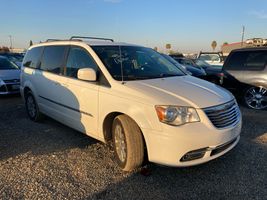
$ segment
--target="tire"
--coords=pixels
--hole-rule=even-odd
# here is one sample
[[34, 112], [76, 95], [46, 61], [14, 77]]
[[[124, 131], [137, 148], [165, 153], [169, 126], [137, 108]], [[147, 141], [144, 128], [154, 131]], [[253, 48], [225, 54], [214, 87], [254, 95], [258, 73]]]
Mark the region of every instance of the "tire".
[[115, 158], [119, 166], [125, 171], [131, 171], [141, 166], [143, 162], [144, 158], [144, 142], [141, 131], [137, 124], [131, 119], [128, 116], [124, 115], [119, 115], [114, 119], [112, 127], [112, 137], [113, 145], [115, 156]]
[[35, 99], [31, 91], [28, 91], [25, 96], [25, 105], [27, 113], [29, 117], [32, 121], [37, 122], [41, 121], [43, 119], [43, 115], [39, 110], [38, 104], [37, 104]]
[[258, 110], [262, 110], [267, 109], [267, 89], [263, 87], [259, 87], [251, 86], [253, 87], [248, 87], [244, 90], [243, 97], [243, 101], [245, 105], [249, 108], [250, 108]]

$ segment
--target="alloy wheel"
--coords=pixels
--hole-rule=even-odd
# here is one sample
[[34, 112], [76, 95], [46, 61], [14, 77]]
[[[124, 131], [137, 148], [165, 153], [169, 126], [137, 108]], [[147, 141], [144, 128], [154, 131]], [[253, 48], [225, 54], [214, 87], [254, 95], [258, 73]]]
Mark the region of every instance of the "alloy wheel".
[[245, 92], [245, 96], [244, 96], [246, 104], [251, 108], [260, 110], [263, 109], [267, 108], [267, 89], [266, 89], [262, 87], [251, 87]]
[[117, 125], [115, 129], [115, 146], [116, 152], [121, 162], [125, 162], [127, 154], [126, 146], [126, 142], [125, 137], [122, 126], [118, 125]]
[[35, 102], [32, 96], [30, 94], [27, 98], [27, 107], [28, 113], [30, 116], [30, 117], [34, 118], [36, 115], [36, 110], [37, 112]]

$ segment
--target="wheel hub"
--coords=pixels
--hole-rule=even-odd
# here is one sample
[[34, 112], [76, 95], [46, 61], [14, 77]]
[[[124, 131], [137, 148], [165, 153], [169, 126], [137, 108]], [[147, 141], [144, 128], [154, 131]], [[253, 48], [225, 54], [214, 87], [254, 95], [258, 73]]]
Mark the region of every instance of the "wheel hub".
[[126, 143], [125, 138], [122, 127], [118, 125], [115, 129], [115, 145], [116, 151], [118, 156], [122, 163], [123, 162], [126, 160]]
[[267, 108], [267, 89], [266, 89], [262, 87], [253, 87], [249, 89], [248, 89], [245, 96], [245, 100], [248, 106], [254, 109], [263, 109]]
[[30, 96], [29, 96], [27, 100], [27, 105], [28, 111], [30, 116], [33, 117], [35, 116], [36, 110], [33, 98]]

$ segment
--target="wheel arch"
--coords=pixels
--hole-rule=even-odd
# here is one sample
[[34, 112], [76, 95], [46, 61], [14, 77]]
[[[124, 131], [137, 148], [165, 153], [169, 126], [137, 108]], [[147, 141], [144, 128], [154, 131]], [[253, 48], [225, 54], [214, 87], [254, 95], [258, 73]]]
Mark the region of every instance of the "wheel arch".
[[112, 137], [112, 124], [115, 118], [120, 115], [125, 115], [131, 119], [134, 123], [136, 123], [140, 130], [142, 134], [142, 136], [144, 140], [145, 143], [144, 135], [143, 134], [140, 126], [132, 117], [125, 113], [121, 112], [112, 112], [108, 114], [107, 114], [104, 119], [102, 124], [102, 128], [105, 142], [108, 142]]

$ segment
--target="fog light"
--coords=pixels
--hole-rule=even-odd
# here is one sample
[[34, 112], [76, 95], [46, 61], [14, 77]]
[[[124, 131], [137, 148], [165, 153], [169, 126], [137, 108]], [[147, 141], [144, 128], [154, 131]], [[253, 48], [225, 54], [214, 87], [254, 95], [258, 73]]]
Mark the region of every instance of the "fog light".
[[191, 151], [185, 154], [180, 160], [181, 162], [190, 161], [204, 157], [205, 153], [210, 149], [208, 148], [203, 148], [201, 149], [196, 150], [192, 151]]

